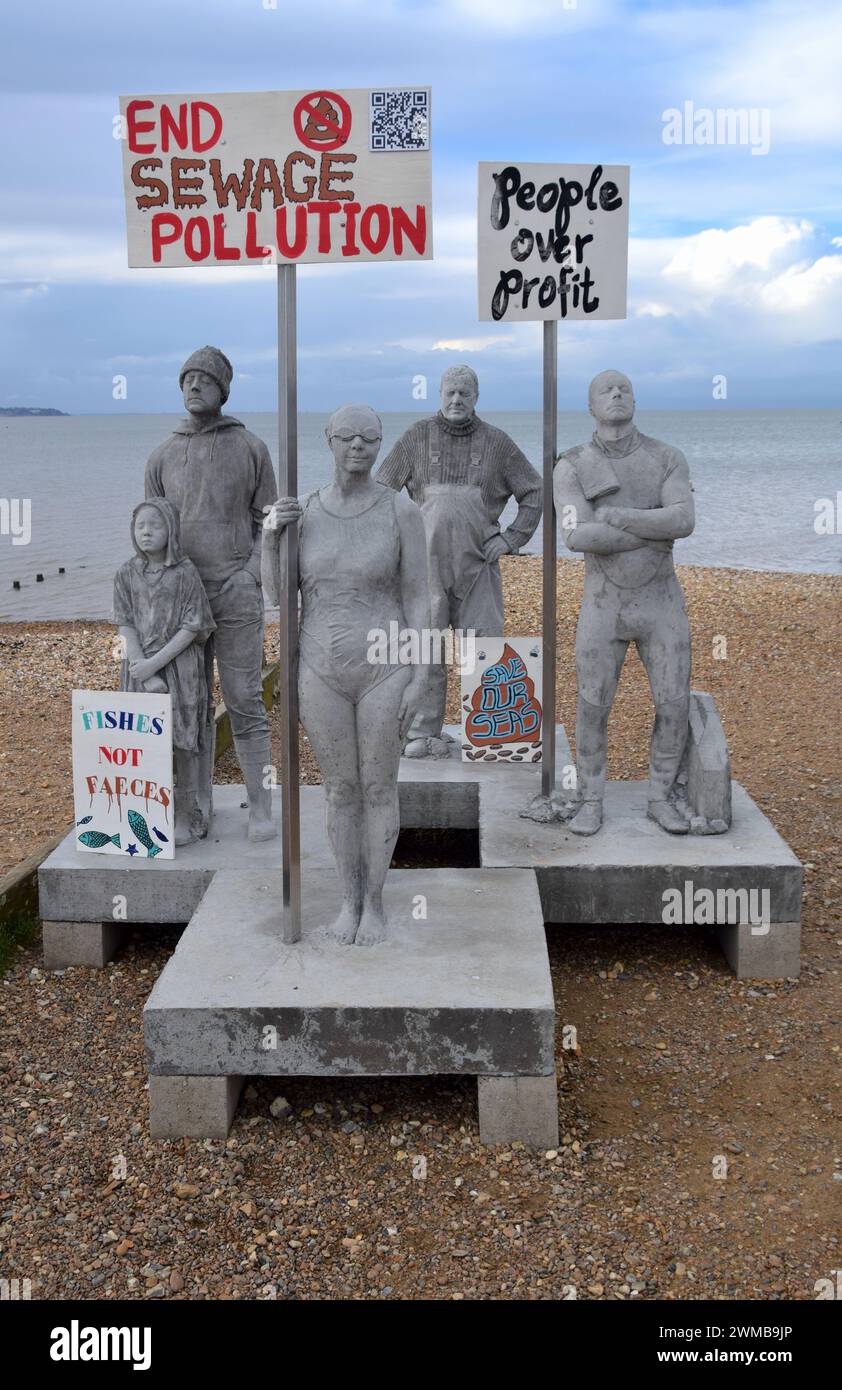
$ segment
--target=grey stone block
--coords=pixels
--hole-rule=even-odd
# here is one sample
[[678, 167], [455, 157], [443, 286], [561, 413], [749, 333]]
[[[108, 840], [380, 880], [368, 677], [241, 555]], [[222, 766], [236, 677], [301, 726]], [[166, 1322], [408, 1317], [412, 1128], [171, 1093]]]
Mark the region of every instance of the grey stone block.
[[149, 1070], [156, 1075], [420, 1075], [424, 1074], [545, 1075], [554, 1067], [554, 1005], [542, 915], [534, 874], [527, 872], [471, 869], [394, 871], [387, 877], [384, 902], [393, 929], [389, 941], [374, 947], [343, 946], [329, 939], [322, 925], [334, 919], [340, 903], [334, 870], [302, 876], [302, 941], [288, 946], [281, 942], [281, 873], [258, 878], [233, 871], [220, 871], [158, 980], [143, 1012]]
[[480, 1140], [485, 1145], [508, 1144], [516, 1140], [536, 1149], [550, 1149], [557, 1146], [559, 1137], [558, 1118], [557, 1080], [554, 1073], [546, 1076], [492, 1077], [482, 1076], [478, 1078], [478, 1100]]
[[108, 921], [101, 922], [43, 920], [42, 925], [42, 942], [45, 968], [52, 971], [78, 965], [102, 968], [114, 957], [125, 935], [123, 924]]
[[686, 794], [688, 804], [694, 814], [710, 822], [723, 822], [726, 826], [730, 825], [732, 812], [730, 759], [726, 740], [714, 699], [711, 695], [703, 692], [691, 692], [688, 737], [685, 755], [685, 767], [687, 778]]
[[801, 921], [773, 922], [764, 931], [747, 923], [717, 925], [714, 929], [727, 960], [739, 979], [773, 979], [798, 978], [800, 971], [800, 949]]
[[[461, 730], [458, 725], [446, 726], [444, 731], [454, 739], [449, 757], [441, 759], [401, 759], [399, 774], [400, 815], [402, 828], [474, 828], [478, 827], [480, 790], [514, 808], [516, 814], [541, 790], [541, 764], [512, 765], [505, 762], [463, 762], [461, 756]], [[558, 725], [556, 731], [556, 765], [559, 778], [563, 767], [573, 762], [564, 726]]]
[[689, 882], [695, 889], [768, 891], [770, 921], [798, 921], [801, 913], [802, 868], [799, 860], [738, 782], [733, 784], [733, 820], [727, 833], [712, 836], [670, 835], [646, 817], [646, 782], [609, 782], [606, 790], [604, 827], [593, 837], [575, 836], [563, 823], [539, 824], [519, 818], [483, 786], [480, 793], [480, 853], [483, 866], [502, 863], [535, 869], [546, 922], [559, 924], [662, 923], [667, 889], [683, 891]]
[[149, 1092], [150, 1136], [156, 1139], [175, 1139], [184, 1137], [222, 1139], [227, 1137], [236, 1108], [243, 1080], [240, 1076], [171, 1076], [149, 1075]]

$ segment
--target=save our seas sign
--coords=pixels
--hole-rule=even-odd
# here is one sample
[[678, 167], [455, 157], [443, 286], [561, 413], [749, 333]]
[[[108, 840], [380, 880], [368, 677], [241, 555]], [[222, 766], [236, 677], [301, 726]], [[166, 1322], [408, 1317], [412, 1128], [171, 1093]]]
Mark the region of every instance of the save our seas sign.
[[139, 268], [432, 259], [430, 88], [384, 87], [367, 89], [121, 97], [120, 101], [129, 266]]
[[127, 692], [74, 691], [72, 695], [72, 743], [76, 846], [80, 851], [104, 853], [134, 859], [174, 858], [174, 810], [171, 695]]
[[511, 163], [503, 162], [478, 164], [478, 272], [479, 320], [490, 321], [620, 319], [626, 316], [629, 203], [629, 167], [588, 164]]

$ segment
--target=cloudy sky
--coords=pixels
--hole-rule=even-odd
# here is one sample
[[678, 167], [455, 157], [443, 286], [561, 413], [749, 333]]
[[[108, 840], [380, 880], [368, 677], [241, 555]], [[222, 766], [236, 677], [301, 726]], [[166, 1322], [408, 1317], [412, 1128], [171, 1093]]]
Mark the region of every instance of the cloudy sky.
[[[560, 405], [580, 407], [589, 376], [609, 364], [630, 372], [642, 407], [714, 407], [712, 377], [726, 376], [729, 407], [838, 405], [842, 316], [841, 10], [837, 0], [676, 3], [660, 0], [475, 0], [144, 0], [43, 1], [5, 11], [3, 50], [0, 255], [2, 318], [0, 405], [50, 405], [76, 413], [176, 410], [176, 369], [192, 346], [209, 341], [224, 347], [238, 369], [230, 406], [240, 412], [274, 407], [275, 300], [272, 270], [127, 270], [119, 140], [111, 134], [119, 94], [426, 85], [433, 88], [434, 261], [412, 265], [349, 266], [340, 274], [316, 266], [299, 271], [300, 406], [319, 410], [338, 396], [367, 400], [382, 409], [417, 409], [410, 386], [419, 372], [435, 380], [448, 363], [468, 359], [480, 371], [485, 409], [532, 409], [538, 402], [540, 326], [479, 324], [475, 305], [475, 162], [500, 159], [618, 163], [631, 165], [629, 316], [623, 322], [564, 324], [559, 331]], [[664, 112], [691, 100], [697, 108], [747, 107], [769, 122], [770, 148], [664, 143]], [[111, 398], [115, 373], [128, 378], [127, 400]]]

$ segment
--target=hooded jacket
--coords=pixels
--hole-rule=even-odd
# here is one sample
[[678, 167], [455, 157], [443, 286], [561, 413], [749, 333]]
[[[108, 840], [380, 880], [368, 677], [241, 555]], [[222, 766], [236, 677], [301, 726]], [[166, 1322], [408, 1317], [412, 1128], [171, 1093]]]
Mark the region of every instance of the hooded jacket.
[[268, 447], [236, 418], [222, 415], [198, 430], [189, 418], [179, 423], [171, 436], [151, 454], [146, 470], [145, 488], [146, 498], [165, 497], [178, 508], [181, 526], [181, 543], [185, 555], [193, 561], [203, 581], [220, 584], [240, 570], [247, 569], [259, 585], [263, 508], [277, 500], [277, 489]]

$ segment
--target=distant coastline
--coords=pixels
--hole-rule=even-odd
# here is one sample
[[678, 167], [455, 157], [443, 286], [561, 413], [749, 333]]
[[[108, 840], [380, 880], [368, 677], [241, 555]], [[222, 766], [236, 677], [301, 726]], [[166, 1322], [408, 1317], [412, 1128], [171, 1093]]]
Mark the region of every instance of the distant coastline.
[[0, 407], [0, 416], [9, 417], [17, 417], [34, 416], [38, 417], [51, 416], [65, 416], [69, 413], [53, 408], [29, 407], [13, 407]]

